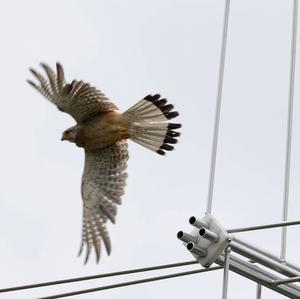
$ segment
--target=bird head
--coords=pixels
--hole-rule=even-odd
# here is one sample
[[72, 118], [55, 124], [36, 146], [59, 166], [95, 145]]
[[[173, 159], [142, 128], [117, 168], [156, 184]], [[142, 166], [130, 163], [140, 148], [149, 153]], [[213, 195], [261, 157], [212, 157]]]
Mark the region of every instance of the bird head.
[[72, 126], [74, 127], [71, 127], [64, 131], [61, 138], [62, 141], [66, 140], [71, 142], [75, 142], [78, 132], [78, 127], [76, 126]]

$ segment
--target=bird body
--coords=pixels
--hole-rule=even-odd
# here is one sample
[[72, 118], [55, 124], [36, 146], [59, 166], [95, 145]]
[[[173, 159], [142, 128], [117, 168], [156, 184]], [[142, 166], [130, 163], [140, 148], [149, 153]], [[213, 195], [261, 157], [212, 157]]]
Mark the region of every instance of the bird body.
[[117, 206], [120, 205], [126, 183], [127, 173], [128, 149], [127, 138], [161, 155], [165, 155], [166, 151], [174, 150], [173, 144], [177, 143], [177, 137], [181, 134], [177, 130], [182, 125], [167, 122], [178, 116], [178, 112], [173, 111], [173, 105], [167, 103], [167, 99], [161, 98], [158, 94], [146, 96], [122, 114], [113, 103], [99, 90], [82, 81], [74, 80], [70, 83], [66, 83], [63, 69], [60, 63], [56, 63], [56, 73], [47, 65], [43, 63], [41, 65], [47, 75], [47, 79], [34, 69], [29, 69], [39, 82], [39, 85], [30, 80], [27, 82], [58, 107], [60, 111], [68, 113], [75, 119], [76, 125], [64, 131], [61, 139], [70, 141], [83, 148], [85, 153], [85, 161], [81, 187], [81, 192], [83, 203], [83, 213], [82, 240], [79, 255], [86, 247], [86, 255], [85, 262], [88, 261], [92, 248], [95, 250], [97, 262], [100, 258], [102, 243], [103, 243], [109, 255], [111, 251], [111, 245], [106, 226], [108, 219], [114, 224], [117, 213]]
[[128, 129], [128, 118], [120, 113], [115, 111], [110, 111], [112, 112], [102, 113], [91, 118], [71, 128], [71, 130], [75, 131], [74, 139], [68, 137], [72, 135], [70, 129], [65, 131], [63, 135], [62, 140], [67, 140], [73, 142], [75, 142], [77, 146], [82, 147], [88, 150], [100, 149], [106, 147], [115, 143], [120, 140], [129, 138]]

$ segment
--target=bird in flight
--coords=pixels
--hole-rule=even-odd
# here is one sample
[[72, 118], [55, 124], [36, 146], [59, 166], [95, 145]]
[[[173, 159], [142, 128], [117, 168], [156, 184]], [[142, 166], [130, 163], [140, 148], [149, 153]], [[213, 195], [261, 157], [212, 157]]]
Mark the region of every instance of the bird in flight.
[[165, 155], [166, 151], [171, 151], [175, 147], [171, 144], [177, 143], [177, 137], [181, 134], [175, 130], [180, 128], [181, 124], [168, 122], [178, 116], [178, 112], [173, 111], [174, 106], [158, 94], [146, 96], [123, 113], [99, 90], [85, 82], [74, 80], [70, 83], [66, 83], [63, 68], [60, 63], [56, 63], [56, 74], [47, 64], [41, 63], [46, 76], [33, 69], [29, 69], [37, 80], [38, 84], [30, 80], [26, 81], [49, 100], [56, 105], [58, 109], [71, 115], [77, 123], [63, 132], [61, 139], [69, 141], [84, 149], [85, 153], [85, 162], [81, 186], [81, 193], [83, 201], [83, 215], [82, 238], [79, 256], [86, 247], [85, 264], [88, 260], [92, 249], [94, 248], [97, 262], [99, 262], [102, 244], [104, 245], [109, 256], [111, 249], [111, 242], [106, 227], [106, 223], [109, 219], [114, 224], [117, 212], [117, 206], [120, 205], [126, 183], [127, 173], [126, 173], [128, 154], [127, 138], [161, 155]]

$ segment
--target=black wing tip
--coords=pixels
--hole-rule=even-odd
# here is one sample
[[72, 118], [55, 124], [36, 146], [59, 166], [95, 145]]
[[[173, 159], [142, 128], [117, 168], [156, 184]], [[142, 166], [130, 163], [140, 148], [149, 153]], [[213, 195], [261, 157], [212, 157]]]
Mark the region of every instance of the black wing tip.
[[72, 81], [70, 85], [72, 90], [73, 88], [78, 81], [75, 79], [73, 80]]
[[32, 80], [28, 79], [25, 81], [32, 86], [35, 87], [36, 87], [36, 85]]
[[57, 76], [58, 76], [60, 80], [65, 80], [64, 75], [64, 70], [62, 64], [60, 62], [56, 62], [56, 66]]
[[79, 251], [77, 255], [77, 257], [80, 257], [82, 253], [83, 248], [83, 244], [81, 244]]
[[110, 240], [108, 244], [104, 241], [104, 243], [108, 257], [109, 256], [111, 255], [111, 247]]
[[[49, 64], [46, 63], [42, 61], [41, 63], [40, 61], [40, 65], [44, 70], [51, 69], [51, 66], [50, 68]], [[63, 70], [62, 64], [60, 62], [56, 62], [56, 68], [59, 69]], [[38, 73], [34, 68], [30, 67], [29, 68], [30, 72], [34, 74], [34, 75]]]
[[37, 74], [37, 72], [34, 68], [30, 67], [29, 70], [35, 77]]
[[[100, 248], [96, 249], [95, 247], [96, 263], [96, 264], [100, 264], [99, 263], [101, 259]], [[91, 252], [88, 251], [90, 250], [87, 250], [86, 255], [83, 261], [83, 263], [85, 266], [88, 262], [90, 257]], [[80, 247], [79, 251], [77, 255], [77, 257], [80, 257], [83, 252], [84, 244], [83, 246], [83, 242]], [[107, 254], [110, 255], [110, 252]]]
[[96, 259], [96, 264], [98, 264], [100, 260], [101, 253], [100, 250], [100, 246], [102, 245], [98, 246], [95, 244], [94, 244]]

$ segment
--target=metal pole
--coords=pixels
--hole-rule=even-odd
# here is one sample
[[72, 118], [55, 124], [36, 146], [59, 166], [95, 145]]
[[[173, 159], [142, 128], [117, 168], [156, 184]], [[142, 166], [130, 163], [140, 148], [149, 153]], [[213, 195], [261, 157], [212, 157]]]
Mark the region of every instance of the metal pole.
[[227, 299], [228, 286], [229, 272], [230, 255], [231, 249], [229, 245], [225, 250], [225, 260], [224, 265], [223, 280], [223, 284], [222, 299]]
[[300, 280], [300, 276], [296, 277], [293, 277], [293, 278], [278, 280], [272, 282], [276, 285], [291, 283], [295, 282], [299, 282]]
[[255, 226], [253, 226], [241, 228], [228, 229], [227, 232], [230, 233], [234, 233], [250, 231], [257, 230], [274, 228], [279, 227], [295, 225], [300, 225], [300, 221], [288, 221], [290, 222], [285, 221], [283, 222], [275, 223], [271, 224]]
[[[290, 298], [300, 299], [300, 288], [292, 285], [281, 285], [277, 286], [272, 283], [275, 280], [280, 280], [279, 276], [277, 276], [271, 273], [235, 256], [231, 254], [229, 268], [234, 272], [243, 276], [255, 282], [260, 284]], [[217, 259], [216, 263], [219, 265], [224, 266], [224, 257], [222, 256]]]
[[260, 254], [256, 251], [245, 247], [237, 243], [233, 240], [231, 243], [231, 247], [232, 251], [237, 253], [251, 260], [267, 267], [284, 275], [290, 277], [300, 276], [300, 272], [296, 271], [293, 269], [282, 263], [278, 262]]
[[[291, 48], [290, 71], [289, 98], [288, 114], [287, 129], [286, 152], [285, 168], [284, 187], [283, 215], [282, 216], [283, 221], [286, 221], [288, 218], [288, 210], [289, 192], [290, 172], [291, 150], [292, 135], [293, 113], [293, 107], [294, 89], [295, 73], [296, 51], [297, 27], [298, 2], [298, 0], [294, 0], [293, 9], [293, 22], [292, 33]], [[286, 257], [287, 228], [283, 226], [281, 237], [281, 254], [280, 256], [282, 261], [284, 261]]]
[[261, 296], [262, 288], [260, 284], [257, 284], [256, 293], [256, 299], [261, 299]]
[[225, 7], [224, 20], [223, 29], [222, 42], [220, 62], [219, 69], [218, 88], [217, 93], [217, 99], [215, 115], [214, 131], [212, 147], [211, 162], [210, 166], [209, 185], [208, 192], [207, 207], [206, 212], [211, 215], [214, 184], [215, 171], [216, 163], [216, 159], [218, 140], [219, 125], [222, 95], [223, 80], [224, 74], [225, 59], [226, 47], [228, 24], [230, 5], [230, 0], [226, 0]]
[[[234, 236], [234, 241], [239, 244], [246, 247], [247, 248], [256, 251], [256, 252], [277, 262], [281, 262], [280, 258], [277, 256], [258, 247], [241, 240], [235, 237]], [[300, 273], [300, 267], [287, 261], [285, 261], [285, 265]]]

